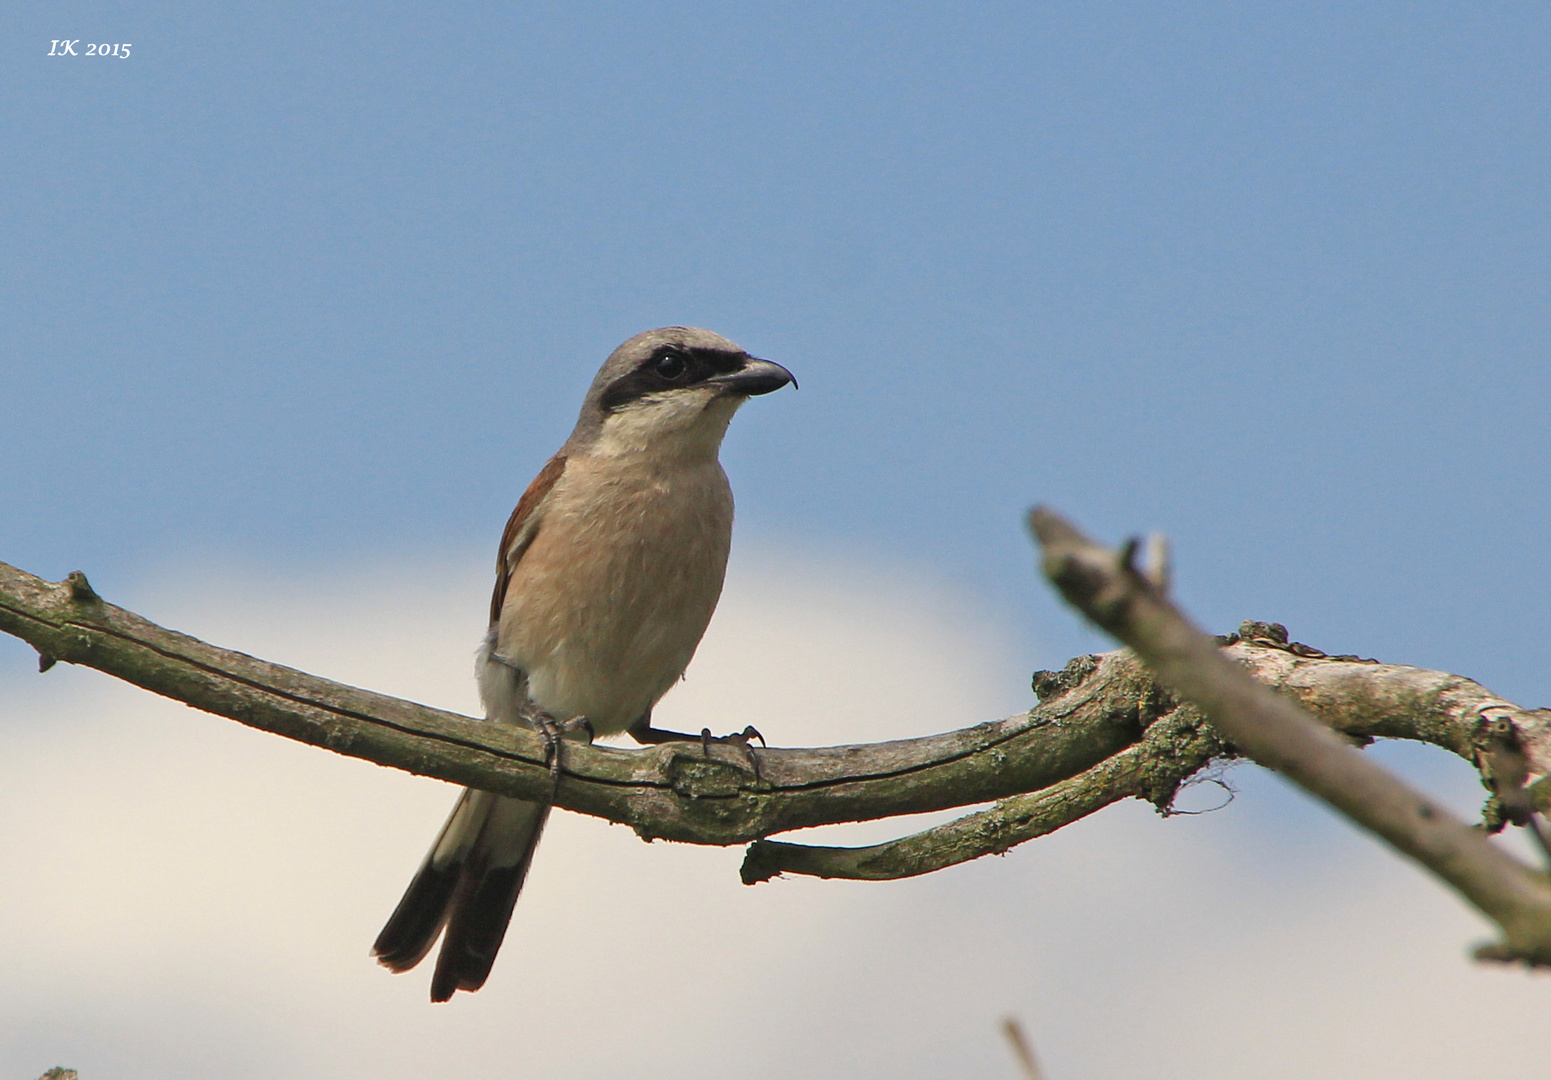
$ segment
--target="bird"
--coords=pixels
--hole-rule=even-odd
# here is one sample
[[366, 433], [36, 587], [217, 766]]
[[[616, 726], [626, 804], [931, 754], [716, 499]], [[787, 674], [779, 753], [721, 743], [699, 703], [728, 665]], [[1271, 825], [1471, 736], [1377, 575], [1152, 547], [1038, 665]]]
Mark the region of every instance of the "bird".
[[[701, 328], [672, 326], [636, 334], [611, 353], [588, 388], [574, 431], [523, 492], [501, 535], [487, 632], [475, 658], [478, 685], [486, 721], [542, 727], [556, 754], [555, 732], [585, 728], [589, 735], [629, 734], [642, 744], [701, 738], [652, 727], [652, 708], [682, 677], [709, 623], [723, 586], [733, 523], [733, 496], [718, 453], [730, 420], [744, 401], [797, 383], [785, 366], [755, 357], [722, 335]], [[416, 967], [442, 936], [429, 990], [433, 1003], [485, 985], [549, 813], [550, 805], [466, 788], [372, 948], [378, 962], [396, 974]]]

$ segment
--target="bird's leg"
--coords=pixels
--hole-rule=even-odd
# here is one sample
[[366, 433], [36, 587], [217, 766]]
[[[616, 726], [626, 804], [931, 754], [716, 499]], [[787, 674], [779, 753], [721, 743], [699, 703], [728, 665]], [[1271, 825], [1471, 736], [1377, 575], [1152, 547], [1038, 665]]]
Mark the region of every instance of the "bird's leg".
[[742, 732], [725, 736], [713, 736], [708, 728], [704, 728], [700, 734], [683, 733], [652, 727], [649, 712], [637, 720], [627, 729], [627, 733], [639, 743], [647, 746], [672, 742], [700, 742], [706, 746], [715, 743], [728, 743], [746, 745], [753, 739], [758, 739], [763, 747], [767, 744], [760, 732], [752, 726], [747, 726]]
[[587, 744], [591, 745], [595, 737], [595, 732], [589, 720], [584, 716], [576, 716], [562, 722], [557, 720], [547, 712], [535, 711], [531, 716], [533, 726], [545, 741], [545, 756], [551, 779], [552, 787], [550, 798], [552, 804], [558, 792], [562, 772], [561, 753], [561, 744], [566, 735], [578, 731], [585, 732]]
[[749, 762], [756, 781], [761, 780], [759, 761], [752, 748], [751, 741], [757, 738], [763, 748], [768, 745], [760, 732], [750, 724], [742, 732], [723, 736], [713, 736], [709, 728], [705, 728], [697, 735], [666, 730], [652, 727], [650, 710], [638, 719], [627, 729], [627, 733], [640, 744], [655, 745], [671, 742], [700, 742], [705, 754], [709, 759], [711, 744], [725, 744], [739, 747]]

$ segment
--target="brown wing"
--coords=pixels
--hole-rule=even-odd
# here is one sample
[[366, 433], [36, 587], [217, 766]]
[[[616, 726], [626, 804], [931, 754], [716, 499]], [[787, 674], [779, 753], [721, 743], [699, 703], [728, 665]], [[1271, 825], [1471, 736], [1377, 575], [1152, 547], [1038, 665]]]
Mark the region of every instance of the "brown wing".
[[498, 552], [496, 579], [491, 602], [490, 621], [493, 626], [498, 622], [512, 571], [533, 539], [538, 524], [534, 517], [535, 512], [564, 471], [567, 458], [562, 454], [553, 456], [531, 483], [520, 499], [505, 527]]

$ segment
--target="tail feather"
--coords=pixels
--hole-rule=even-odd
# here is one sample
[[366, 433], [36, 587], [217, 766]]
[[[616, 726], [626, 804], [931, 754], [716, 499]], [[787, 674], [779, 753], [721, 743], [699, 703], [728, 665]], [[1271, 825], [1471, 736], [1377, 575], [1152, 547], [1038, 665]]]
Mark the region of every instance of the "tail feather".
[[395, 973], [402, 973], [415, 967], [427, 955], [447, 920], [448, 902], [457, 887], [460, 875], [458, 867], [437, 868], [428, 860], [419, 870], [373, 945], [373, 954], [382, 965]]
[[382, 965], [397, 973], [411, 969], [427, 954], [447, 921], [448, 905], [483, 821], [485, 804], [492, 796], [467, 788], [462, 793], [412, 881], [373, 945], [373, 953]]
[[494, 796], [457, 890], [448, 906], [449, 916], [431, 987], [432, 1002], [447, 1001], [456, 990], [477, 991], [486, 980], [501, 945], [550, 809], [548, 805]]
[[445, 926], [447, 931], [433, 976], [432, 1001], [446, 1001], [456, 989], [475, 990], [484, 983], [499, 948], [548, 814], [548, 806], [467, 789], [462, 795], [424, 861], [372, 948], [379, 962], [396, 973], [414, 968], [428, 953]]

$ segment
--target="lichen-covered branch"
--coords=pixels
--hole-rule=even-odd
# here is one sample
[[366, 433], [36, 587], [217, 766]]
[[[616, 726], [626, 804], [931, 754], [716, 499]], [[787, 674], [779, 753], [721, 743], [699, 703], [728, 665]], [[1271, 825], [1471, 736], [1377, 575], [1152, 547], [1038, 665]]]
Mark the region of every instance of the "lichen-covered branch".
[[1499, 925], [1505, 938], [1477, 955], [1551, 966], [1551, 877], [1521, 863], [1442, 807], [1372, 762], [1285, 696], [1274, 693], [1224, 656], [1215, 640], [1193, 628], [1150, 577], [1133, 567], [1134, 543], [1118, 554], [1095, 544], [1051, 511], [1035, 509], [1029, 522], [1043, 548], [1045, 572], [1069, 603], [1109, 633], [1133, 648], [1165, 685], [1196, 706], [1239, 752], [1280, 773], [1428, 869]]
[[[1059, 783], [1133, 743], [1142, 734], [1128, 696], [1115, 707], [1098, 693], [1078, 693], [1049, 708], [936, 736], [860, 746], [758, 750], [758, 777], [734, 747], [670, 744], [644, 751], [567, 744], [556, 806], [631, 825], [641, 836], [710, 844], [742, 843], [795, 828], [964, 806]], [[551, 787], [541, 737], [528, 730], [484, 722], [338, 683], [218, 647], [161, 627], [100, 599], [79, 574], [55, 585], [0, 562], [0, 628], [36, 647], [45, 669], [57, 660], [90, 666], [146, 689], [250, 726], [380, 764], [513, 796], [546, 799]]]
[[[671, 745], [645, 750], [566, 746], [558, 806], [628, 824], [644, 837], [713, 844], [753, 842], [742, 873], [748, 882], [785, 872], [877, 879], [925, 873], [1041, 836], [1124, 797], [1140, 797], [1167, 808], [1178, 786], [1211, 761], [1233, 753], [1191, 707], [1181, 705], [1128, 650], [1076, 658], [1061, 672], [1037, 672], [1033, 685], [1040, 702], [1030, 713], [933, 737], [862, 746], [758, 750], [759, 777], [732, 748]], [[44, 668], [59, 660], [91, 666], [147, 689], [260, 729], [396, 768], [516, 796], [546, 797], [550, 783], [539, 736], [359, 689], [217, 647], [163, 628], [101, 600], [78, 573], [55, 585], [0, 563], [0, 627], [37, 647]], [[1359, 741], [1383, 736], [1424, 740], [1467, 758], [1490, 780], [1504, 744], [1513, 746], [1530, 795], [1544, 809], [1551, 794], [1551, 711], [1522, 709], [1461, 676], [1326, 654], [1290, 641], [1274, 624], [1246, 623], [1220, 652], [1260, 681], [1296, 699], [1332, 727]], [[935, 829], [867, 849], [819, 848], [760, 839], [795, 828], [965, 806], [997, 799], [1001, 803]]]
[[[760, 840], [749, 848], [741, 873], [750, 884], [782, 873], [875, 880], [918, 875], [1007, 849], [1056, 830], [1114, 802], [1135, 796], [1168, 811], [1178, 787], [1212, 762], [1233, 753], [1196, 710], [1163, 691], [1130, 649], [1074, 659], [1063, 672], [1037, 672], [1033, 683], [1047, 709], [1078, 688], [1134, 711], [1146, 734], [1141, 741], [1076, 776], [1045, 790], [1006, 798], [990, 808], [897, 840], [861, 848], [827, 847]], [[1298, 701], [1327, 725], [1361, 744], [1382, 737], [1428, 742], [1465, 758], [1489, 781], [1493, 778], [1496, 742], [1507, 732], [1518, 745], [1524, 769], [1538, 779], [1527, 791], [1543, 811], [1551, 798], [1551, 710], [1519, 708], [1473, 681], [1452, 674], [1325, 653], [1289, 639], [1282, 625], [1251, 621], [1218, 643], [1222, 653], [1259, 681]], [[1484, 809], [1487, 823], [1497, 828], [1505, 818], [1494, 795]]]
[[752, 884], [783, 873], [861, 880], [888, 880], [925, 874], [990, 854], [1001, 854], [1019, 844], [1053, 832], [1122, 799], [1136, 796], [1167, 809], [1181, 784], [1227, 751], [1225, 746], [1195, 710], [1181, 706], [1151, 725], [1142, 739], [1081, 774], [1043, 790], [1001, 800], [992, 807], [894, 841], [858, 848], [803, 845], [762, 839], [750, 845], [740, 871], [744, 884]]

